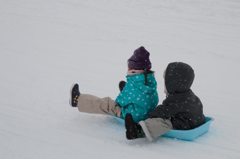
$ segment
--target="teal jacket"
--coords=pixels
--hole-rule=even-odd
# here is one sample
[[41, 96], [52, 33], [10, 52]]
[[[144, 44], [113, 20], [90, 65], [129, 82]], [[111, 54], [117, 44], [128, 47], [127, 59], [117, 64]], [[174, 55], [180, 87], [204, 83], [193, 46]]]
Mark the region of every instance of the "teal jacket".
[[132, 114], [134, 121], [137, 123], [142, 120], [144, 120], [148, 118], [148, 113], [152, 112], [156, 107], [159, 101], [158, 97], [157, 88], [157, 83], [156, 81], [153, 73], [149, 74], [147, 74], [147, 82], [145, 86], [145, 77], [143, 74], [139, 74], [132, 76], [126, 75], [127, 81], [124, 88], [120, 94], [117, 97], [115, 101], [117, 103], [122, 107], [122, 115], [125, 120], [125, 115], [128, 113]]

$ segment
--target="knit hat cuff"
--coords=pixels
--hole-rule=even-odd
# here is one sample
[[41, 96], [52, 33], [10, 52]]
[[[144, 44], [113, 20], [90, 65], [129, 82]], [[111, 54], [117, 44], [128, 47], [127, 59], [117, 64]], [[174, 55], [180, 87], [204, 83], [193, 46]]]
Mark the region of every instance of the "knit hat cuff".
[[141, 69], [151, 69], [151, 65], [150, 61], [146, 62], [139, 62], [133, 61], [129, 59], [128, 61], [128, 65], [130, 68]]

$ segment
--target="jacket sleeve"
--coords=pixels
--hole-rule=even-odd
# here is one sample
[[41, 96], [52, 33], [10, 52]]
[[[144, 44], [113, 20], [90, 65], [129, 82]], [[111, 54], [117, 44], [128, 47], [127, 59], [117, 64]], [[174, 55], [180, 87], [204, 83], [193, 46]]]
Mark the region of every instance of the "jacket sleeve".
[[188, 109], [183, 106], [179, 106], [175, 103], [171, 103], [167, 105], [161, 105], [157, 106], [155, 110], [150, 113], [149, 114], [149, 118], [163, 118], [167, 119], [170, 118], [179, 113], [182, 113], [188, 111], [186, 110]]

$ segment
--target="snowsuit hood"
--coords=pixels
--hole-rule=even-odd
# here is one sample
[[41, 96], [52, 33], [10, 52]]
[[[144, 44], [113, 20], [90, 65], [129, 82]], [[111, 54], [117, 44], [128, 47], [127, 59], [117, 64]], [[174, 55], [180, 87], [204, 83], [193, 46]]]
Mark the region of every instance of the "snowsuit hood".
[[192, 68], [192, 67], [187, 64], [180, 62], [172, 62], [174, 63], [170, 63], [167, 67], [165, 75], [165, 83], [167, 90], [169, 94], [176, 93], [184, 92], [190, 89], [191, 86], [193, 82], [195, 75], [194, 76], [194, 71]]

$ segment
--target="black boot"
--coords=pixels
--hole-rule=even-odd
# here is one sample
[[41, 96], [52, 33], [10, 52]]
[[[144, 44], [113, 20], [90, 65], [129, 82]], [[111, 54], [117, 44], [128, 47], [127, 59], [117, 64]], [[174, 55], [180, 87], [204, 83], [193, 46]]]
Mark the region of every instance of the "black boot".
[[119, 89], [121, 93], [123, 89], [125, 87], [125, 83], [127, 82], [123, 81], [120, 81], [119, 84]]
[[70, 95], [69, 104], [73, 107], [77, 107], [78, 99], [80, 95], [79, 87], [78, 84], [74, 83], [76, 84], [73, 84], [70, 90]]
[[145, 135], [140, 125], [136, 124], [133, 119], [131, 114], [126, 114], [125, 119], [126, 136], [127, 139], [131, 140], [139, 138], [144, 138], [145, 136]]

